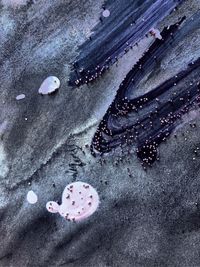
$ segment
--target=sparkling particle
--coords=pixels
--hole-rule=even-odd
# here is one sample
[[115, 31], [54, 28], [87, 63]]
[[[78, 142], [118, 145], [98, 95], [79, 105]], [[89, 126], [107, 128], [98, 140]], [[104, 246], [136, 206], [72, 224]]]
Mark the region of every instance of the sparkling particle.
[[35, 194], [32, 190], [28, 192], [27, 195], [27, 201], [31, 204], [35, 204], [38, 200], [38, 198], [36, 194]]
[[21, 100], [25, 98], [25, 94], [21, 94], [16, 96], [16, 100]]
[[60, 81], [57, 77], [53, 76], [50, 76], [46, 78], [41, 85], [38, 91], [40, 95], [41, 94], [44, 95], [53, 93], [55, 91], [60, 87]]
[[104, 10], [102, 14], [104, 18], [105, 17], [109, 17], [110, 16], [110, 12], [107, 8], [106, 10]]
[[[60, 205], [53, 201], [48, 202], [46, 205], [47, 210], [52, 213], [58, 213], [67, 220], [70, 221], [80, 221], [90, 216], [95, 212], [99, 205], [99, 197], [97, 191], [90, 185], [86, 183], [80, 182], [75, 182], [65, 187], [65, 188], [62, 195], [62, 204]], [[69, 189], [73, 187], [73, 190]]]

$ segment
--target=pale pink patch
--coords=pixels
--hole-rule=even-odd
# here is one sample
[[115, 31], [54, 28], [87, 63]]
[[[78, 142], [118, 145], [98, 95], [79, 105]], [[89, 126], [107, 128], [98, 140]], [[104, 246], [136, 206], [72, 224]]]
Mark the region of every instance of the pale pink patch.
[[58, 212], [61, 216], [70, 221], [80, 221], [90, 216], [97, 210], [99, 203], [99, 197], [97, 191], [90, 185], [86, 183], [80, 182], [76, 182], [68, 185], [64, 190], [62, 196], [62, 204], [59, 206], [56, 202], [52, 201], [48, 202], [46, 205], [47, 210], [50, 212], [54, 213]]
[[150, 34], [156, 38], [160, 40], [162, 39], [162, 37], [159, 30], [157, 29], [152, 28], [150, 31]]

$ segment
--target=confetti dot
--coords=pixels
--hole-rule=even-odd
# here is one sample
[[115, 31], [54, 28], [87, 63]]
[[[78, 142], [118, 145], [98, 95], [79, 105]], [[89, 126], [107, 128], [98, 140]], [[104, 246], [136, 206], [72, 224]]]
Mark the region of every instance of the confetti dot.
[[25, 98], [25, 94], [21, 94], [17, 96], [16, 95], [16, 100], [21, 100]]
[[27, 201], [31, 204], [35, 204], [38, 200], [38, 198], [36, 194], [35, 194], [32, 190], [28, 192], [27, 195]]
[[110, 16], [110, 12], [107, 8], [106, 10], [104, 10], [102, 14], [104, 18], [105, 17], [109, 17]]
[[60, 81], [57, 77], [53, 76], [50, 76], [46, 78], [42, 83], [38, 91], [40, 95], [41, 94], [44, 95], [53, 93], [55, 91], [60, 87]]

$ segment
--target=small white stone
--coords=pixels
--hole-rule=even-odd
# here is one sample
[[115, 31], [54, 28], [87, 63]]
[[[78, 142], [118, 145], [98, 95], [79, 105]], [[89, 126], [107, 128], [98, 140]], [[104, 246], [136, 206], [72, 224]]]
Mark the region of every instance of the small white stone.
[[56, 90], [60, 87], [60, 81], [57, 77], [53, 76], [50, 76], [46, 78], [41, 85], [38, 91], [40, 95], [41, 94], [43, 95], [50, 94]]
[[38, 200], [38, 198], [36, 194], [35, 194], [32, 190], [28, 192], [27, 195], [27, 201], [31, 204], [35, 204]]
[[107, 8], [106, 10], [104, 10], [102, 14], [104, 18], [105, 17], [109, 17], [110, 16], [110, 12]]
[[17, 96], [16, 95], [16, 100], [21, 100], [25, 98], [25, 94], [21, 94]]

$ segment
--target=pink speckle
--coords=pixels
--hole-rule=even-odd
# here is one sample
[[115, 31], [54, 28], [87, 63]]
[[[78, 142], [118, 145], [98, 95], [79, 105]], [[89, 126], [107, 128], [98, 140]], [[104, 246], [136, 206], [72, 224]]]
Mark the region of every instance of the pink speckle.
[[72, 183], [65, 187], [65, 188], [62, 195], [62, 204], [59, 206], [56, 202], [52, 201], [48, 202], [46, 205], [47, 210], [52, 213], [60, 213], [61, 216], [70, 221], [80, 221], [90, 216], [95, 212], [98, 207], [99, 203], [99, 197], [97, 191], [90, 185], [86, 183], [80, 182], [74, 182], [76, 183]]
[[152, 28], [150, 31], [150, 34], [156, 38], [160, 40], [162, 40], [162, 37], [159, 30], [157, 29]]

